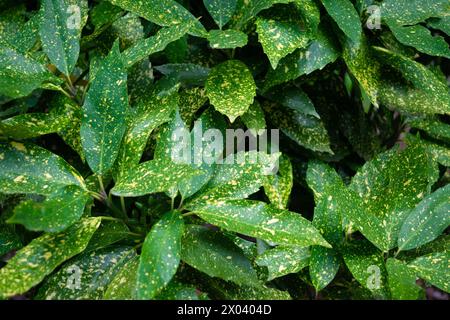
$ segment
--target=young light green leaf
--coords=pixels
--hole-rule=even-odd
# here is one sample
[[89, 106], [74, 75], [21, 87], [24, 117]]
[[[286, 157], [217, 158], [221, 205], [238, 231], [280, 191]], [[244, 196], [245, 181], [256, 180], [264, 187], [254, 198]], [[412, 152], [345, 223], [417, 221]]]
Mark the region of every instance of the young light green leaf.
[[38, 146], [16, 142], [0, 143], [0, 192], [9, 194], [20, 193], [35, 193], [45, 195], [49, 195], [65, 186], [74, 185], [85, 189], [85, 185], [83, 179], [78, 172], [60, 157]]
[[40, 14], [41, 15], [39, 32], [43, 48], [52, 63], [62, 72], [69, 77], [77, 62], [80, 49], [80, 45], [81, 31], [87, 20], [88, 3], [84, 0], [42, 0]]
[[245, 257], [241, 250], [229, 239], [220, 233], [201, 226], [188, 225], [182, 240], [182, 244], [181, 259], [191, 266], [212, 277], [216, 277], [242, 285], [255, 286], [260, 285], [256, 272], [253, 268], [250, 261]]
[[408, 265], [401, 261], [393, 258], [389, 258], [386, 262], [386, 266], [388, 277], [389, 288], [391, 293], [391, 298], [398, 300], [415, 300], [419, 298], [420, 291], [421, 291], [420, 287], [416, 285], [416, 276], [414, 270], [408, 266]]
[[450, 275], [448, 271], [450, 262], [450, 251], [447, 251], [439, 253], [434, 253], [424, 256], [418, 258], [411, 262], [408, 266], [414, 270], [419, 277], [429, 282], [435, 286], [446, 292], [450, 292]]
[[237, 0], [203, 0], [204, 5], [220, 29], [230, 20], [236, 10]]
[[264, 266], [268, 268], [268, 277], [267, 281], [270, 281], [276, 278], [289, 274], [298, 272], [309, 265], [309, 259], [310, 255], [309, 248], [303, 248], [292, 246], [280, 246], [273, 249], [268, 250], [256, 258], [255, 263], [260, 266]]
[[144, 18], [149, 21], [162, 26], [171, 26], [193, 21], [194, 24], [189, 32], [196, 36], [203, 36], [207, 33], [202, 25], [191, 13], [175, 0], [149, 0], [145, 1], [123, 0], [108, 0], [109, 2], [126, 10], [134, 13]]
[[145, 240], [143, 246], [137, 273], [137, 295], [138, 299], [151, 299], [163, 289], [170, 281], [176, 272], [180, 262], [181, 240], [184, 229], [184, 223], [183, 219], [178, 211], [172, 211], [165, 214], [152, 228]]
[[24, 293], [39, 283], [58, 266], [63, 262], [83, 251], [86, 247], [93, 234], [100, 224], [101, 218], [96, 217], [82, 220], [65, 231], [61, 233], [53, 234], [45, 234], [33, 240], [25, 247], [17, 252], [15, 256], [9, 260], [7, 265], [0, 270], [0, 297], [5, 298], [18, 294]]
[[120, 246], [102, 249], [97, 251], [84, 253], [68, 261], [39, 288], [36, 299], [55, 300], [91, 300], [102, 299], [107, 288], [114, 277], [127, 261], [128, 261], [137, 255], [132, 248]]
[[256, 86], [253, 77], [251, 73], [245, 64], [237, 60], [229, 60], [214, 67], [211, 71], [205, 85], [207, 95], [215, 109], [225, 115], [233, 122], [238, 117], [245, 113], [253, 102], [256, 92]]
[[118, 154], [122, 138], [126, 129], [126, 123], [125, 121], [128, 107], [127, 76], [119, 49], [118, 42], [116, 42], [113, 47], [110, 53], [105, 59], [101, 61], [95, 74], [95, 78], [92, 81], [83, 106], [84, 113], [81, 128], [81, 139], [87, 162], [93, 171], [101, 175], [105, 174], [113, 165]]
[[398, 244], [399, 250], [408, 250], [413, 249], [432, 241], [438, 237], [450, 224], [450, 184], [444, 187], [439, 189], [423, 199], [409, 214], [402, 226], [398, 238]]
[[358, 14], [356, 10], [351, 1], [347, 0], [321, 0], [328, 13], [334, 20], [338, 25], [341, 30], [353, 41], [356, 43], [359, 43], [361, 38], [362, 30], [360, 19]]
[[213, 30], [209, 31], [208, 36], [208, 40], [212, 49], [232, 49], [245, 46], [247, 44], [248, 38], [246, 34], [242, 32], [237, 30], [230, 29], [228, 30]]
[[305, 48], [309, 41], [309, 35], [302, 30], [299, 24], [295, 21], [278, 21], [270, 19], [258, 18], [256, 22], [256, 30], [258, 34], [258, 39], [270, 61], [272, 68], [276, 69], [280, 60], [297, 49], [300, 48]]
[[318, 230], [307, 219], [303, 218], [300, 214], [277, 208], [272, 205], [268, 205], [262, 202], [250, 200], [219, 200], [189, 205], [189, 209], [206, 221], [210, 223], [221, 227], [225, 229], [279, 244], [294, 245], [301, 246], [318, 245], [331, 247], [320, 234]]
[[80, 219], [84, 211], [85, 206], [90, 197], [86, 192], [77, 186], [72, 185], [64, 188], [52, 194], [42, 202], [38, 202], [31, 200], [21, 202], [14, 210], [14, 215], [8, 219], [8, 223], [22, 224], [29, 230], [35, 231], [56, 232], [60, 232], [66, 229]]

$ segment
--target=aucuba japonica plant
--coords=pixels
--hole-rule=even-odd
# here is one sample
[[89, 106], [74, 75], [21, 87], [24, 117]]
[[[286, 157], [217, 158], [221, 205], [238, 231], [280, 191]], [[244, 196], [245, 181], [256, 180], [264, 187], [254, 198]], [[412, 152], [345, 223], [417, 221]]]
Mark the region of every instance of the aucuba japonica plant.
[[[422, 299], [428, 287], [450, 293], [450, 185], [450, 124], [449, 64], [450, 2], [446, 0], [103, 0], [2, 0], [0, 6], [0, 299], [22, 295], [31, 299]], [[209, 149], [212, 161], [204, 160]], [[185, 155], [176, 158], [174, 150]]]

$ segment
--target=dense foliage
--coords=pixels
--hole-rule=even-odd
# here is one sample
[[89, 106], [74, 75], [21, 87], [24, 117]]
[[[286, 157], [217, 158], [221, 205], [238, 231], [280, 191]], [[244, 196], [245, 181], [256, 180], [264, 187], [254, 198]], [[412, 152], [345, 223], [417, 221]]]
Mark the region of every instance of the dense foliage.
[[[450, 292], [450, 240], [447, 229], [450, 222], [450, 123], [449, 65], [450, 1], [444, 0], [111, 0], [1, 0], [0, 13], [0, 298], [7, 299], [19, 295], [35, 299], [424, 299], [427, 286]], [[243, 148], [225, 149], [225, 141], [214, 141], [228, 160], [235, 153], [243, 162], [174, 161], [172, 151], [181, 145], [173, 139], [180, 130], [193, 138], [209, 130], [226, 134], [232, 129], [251, 129]], [[269, 153], [250, 147], [250, 137], [262, 137], [266, 129], [280, 129], [279, 143], [274, 139], [267, 143], [281, 152]], [[198, 157], [196, 146], [187, 145], [189, 159]], [[202, 140], [201, 147], [208, 147], [212, 141]], [[267, 167], [278, 169], [268, 174]]]

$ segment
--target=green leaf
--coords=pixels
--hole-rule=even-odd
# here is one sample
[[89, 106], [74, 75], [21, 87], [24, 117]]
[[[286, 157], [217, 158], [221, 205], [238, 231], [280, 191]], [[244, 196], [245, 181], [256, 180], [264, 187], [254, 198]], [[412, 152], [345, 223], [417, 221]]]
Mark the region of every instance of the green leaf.
[[450, 292], [450, 275], [448, 271], [450, 260], [450, 251], [439, 253], [435, 253], [418, 258], [411, 262], [408, 266], [414, 270], [419, 277], [423, 279], [444, 291], [448, 293]]
[[122, 53], [123, 61], [125, 67], [129, 68], [154, 53], [162, 51], [171, 43], [178, 40], [184, 36], [189, 31], [193, 24], [193, 22], [188, 22], [161, 29], [153, 36], [140, 40], [133, 46], [129, 48]]
[[292, 299], [288, 292], [275, 289], [264, 285], [254, 286], [247, 286], [237, 285], [233, 283], [214, 279], [207, 282], [208, 286], [208, 291], [213, 293], [217, 299], [226, 300], [259, 300], [257, 301], [266, 300], [290, 300]]
[[263, 111], [259, 102], [255, 100], [249, 108], [246, 113], [241, 116], [241, 120], [250, 131], [254, 137], [264, 133], [266, 126], [265, 116]]
[[216, 277], [242, 285], [255, 286], [260, 284], [255, 270], [253, 269], [250, 261], [245, 257], [240, 248], [235, 245], [232, 241], [220, 233], [201, 226], [188, 225], [182, 240], [182, 244], [181, 259], [191, 266], [212, 277]]
[[31, 200], [20, 203], [14, 210], [14, 215], [8, 219], [8, 223], [22, 224], [29, 230], [35, 231], [56, 232], [61, 232], [79, 220], [83, 213], [86, 204], [90, 197], [85, 191], [76, 186], [67, 186], [51, 195], [42, 202], [38, 202]]
[[320, 119], [320, 116], [317, 112], [315, 108], [313, 103], [306, 93], [303, 92], [300, 88], [294, 87], [278, 87], [277, 89], [271, 90], [266, 95], [269, 99], [282, 105], [285, 107], [295, 110], [306, 115], [313, 116]]
[[309, 41], [309, 35], [305, 33], [296, 21], [278, 21], [270, 19], [258, 18], [256, 22], [256, 30], [258, 34], [258, 39], [270, 61], [272, 68], [276, 69], [280, 60], [297, 49], [306, 47]]
[[258, 256], [254, 262], [258, 265], [267, 267], [269, 272], [267, 281], [270, 281], [276, 278], [289, 274], [298, 272], [309, 265], [309, 259], [310, 255], [309, 248], [301, 248], [293, 246], [280, 246], [273, 249], [267, 250], [263, 254]]
[[205, 85], [207, 95], [211, 103], [218, 111], [227, 116], [232, 123], [238, 117], [245, 113], [253, 102], [256, 92], [256, 86], [252, 75], [245, 64], [237, 60], [229, 60], [214, 67], [211, 71]]
[[330, 247], [320, 234], [318, 230], [306, 219], [299, 214], [287, 210], [279, 209], [272, 205], [268, 205], [262, 202], [250, 200], [210, 200], [212, 201], [191, 205], [187, 208], [209, 223], [219, 226], [225, 229], [279, 244], [294, 245], [301, 246], [318, 245]]
[[292, 190], [293, 184], [293, 172], [292, 165], [290, 160], [287, 156], [283, 155], [280, 158], [278, 171], [276, 175], [269, 175], [265, 176], [265, 181], [263, 182], [264, 188], [265, 193], [269, 199], [271, 203], [280, 209], [286, 209], [288, 205], [290, 195]]
[[82, 220], [62, 233], [52, 234], [45, 234], [33, 240], [25, 247], [17, 252], [15, 256], [9, 260], [7, 265], [0, 270], [0, 297], [6, 298], [18, 294], [24, 293], [39, 283], [58, 266], [63, 262], [83, 251], [86, 247], [93, 234], [100, 224], [101, 219], [97, 217]]
[[191, 13], [175, 0], [155, 0], [139, 1], [137, 2], [133, 0], [108, 0], [109, 2], [126, 10], [134, 13], [144, 18], [149, 21], [162, 26], [170, 26], [193, 21], [194, 23], [190, 33], [196, 36], [204, 36], [206, 32], [202, 25]]
[[54, 300], [91, 300], [102, 299], [107, 287], [117, 273], [124, 264], [131, 259], [136, 256], [135, 251], [129, 247], [111, 247], [92, 252], [84, 253], [66, 262], [55, 274], [51, 275], [39, 290], [36, 297], [37, 299]]
[[380, 8], [383, 13], [382, 17], [386, 20], [394, 21], [399, 25], [412, 25], [423, 21], [431, 17], [437, 17], [446, 16], [450, 8], [450, 3], [446, 0], [384, 0]]
[[79, 58], [81, 31], [87, 19], [87, 9], [88, 3], [84, 0], [43, 0], [41, 3], [41, 18], [39, 32], [43, 48], [52, 63], [62, 72], [68, 77], [73, 70]]
[[381, 251], [379, 251], [367, 241], [362, 240], [348, 244], [343, 250], [343, 258], [347, 266], [355, 279], [364, 287], [371, 291], [376, 298], [388, 298], [387, 286], [388, 286], [385, 266], [383, 256]]
[[209, 31], [208, 36], [208, 40], [212, 49], [233, 49], [238, 47], [242, 47], [246, 45], [248, 41], [248, 38], [246, 34], [240, 31], [236, 30], [228, 29], [230, 30], [213, 30]]
[[419, 51], [426, 54], [436, 56], [440, 56], [450, 58], [450, 50], [448, 45], [444, 38], [440, 36], [432, 36], [431, 32], [427, 28], [420, 25], [408, 26], [399, 26], [389, 22], [389, 27], [394, 35], [402, 44], [416, 48]]
[[144, 242], [141, 253], [137, 276], [137, 299], [151, 299], [163, 289], [170, 281], [176, 272], [180, 262], [181, 240], [184, 229], [184, 222], [182, 217], [178, 211], [172, 211], [165, 214], [152, 228], [148, 234]]
[[137, 274], [137, 270], [139, 265], [140, 257], [136, 256], [125, 263], [120, 269], [110, 283], [107, 288], [104, 294], [103, 298], [110, 300], [131, 300], [137, 298], [137, 288], [136, 284]]
[[393, 258], [389, 258], [386, 262], [386, 267], [388, 275], [388, 281], [392, 299], [401, 300], [414, 300], [418, 299], [421, 291], [420, 287], [416, 285], [416, 276], [413, 270], [408, 265], [401, 261]]
[[162, 80], [156, 84], [152, 93], [148, 99], [143, 99], [133, 110], [128, 125], [117, 159], [115, 172], [119, 178], [121, 176], [128, 171], [139, 164], [149, 137], [154, 130], [162, 124], [170, 120], [172, 115], [178, 104], [178, 95], [176, 91], [178, 84], [174, 86]]
[[58, 83], [61, 81], [48, 71], [45, 66], [34, 60], [28, 56], [22, 54], [14, 49], [9, 47], [0, 41], [0, 95], [4, 95], [13, 99], [23, 97], [28, 95], [34, 90], [42, 87], [49, 82]]
[[350, 189], [356, 192], [363, 200], [366, 210], [372, 214], [381, 217], [386, 217], [400, 212], [414, 208], [430, 191], [431, 187], [437, 179], [437, 171], [436, 164], [423, 146], [419, 144], [412, 144], [402, 151], [394, 149], [381, 154], [376, 158], [366, 163], [353, 178], [350, 186]]
[[167, 64], [155, 67], [156, 70], [169, 77], [174, 78], [183, 83], [190, 85], [194, 85], [203, 86], [208, 76], [210, 69], [197, 64], [187, 63], [181, 64]]
[[353, 41], [358, 44], [360, 41], [362, 30], [360, 19], [358, 14], [356, 10], [351, 1], [347, 0], [321, 0], [328, 13], [338, 25], [341, 30]]
[[236, 9], [237, 0], [203, 0], [204, 5], [220, 29], [228, 23]]
[[16, 249], [20, 249], [23, 246], [21, 241], [18, 235], [14, 232], [14, 228], [5, 224], [1, 223], [0, 224], [0, 256], [2, 256], [11, 251]]
[[430, 28], [438, 29], [450, 36], [450, 16], [445, 16], [447, 17], [438, 18], [434, 18], [429, 20], [428, 22], [428, 26], [432, 27]]
[[85, 252], [90, 252], [101, 249], [116, 243], [123, 240], [129, 236], [130, 232], [128, 228], [124, 222], [119, 220], [102, 220], [101, 224], [92, 237], [86, 249], [85, 248]]
[[0, 143], [0, 192], [9, 194], [20, 193], [35, 193], [45, 195], [49, 195], [65, 186], [74, 185], [85, 189], [85, 185], [82, 177], [66, 162], [61, 158], [43, 148], [30, 144], [25, 144], [17, 142]]
[[308, 149], [319, 152], [334, 153], [331, 149], [328, 133], [322, 121], [314, 116], [307, 115], [297, 109], [293, 109], [276, 103], [267, 102], [263, 104], [263, 108], [268, 119], [274, 126], [278, 128], [287, 136], [300, 145]]
[[108, 56], [100, 62], [94, 78], [91, 83], [83, 107], [84, 112], [81, 129], [81, 140], [87, 161], [93, 172], [102, 175], [106, 173], [113, 165], [118, 154], [122, 138], [126, 129], [126, 123], [125, 121], [128, 107], [127, 76], [117, 42], [116, 42]]
[[[313, 225], [318, 229], [327, 241], [335, 247], [340, 247], [342, 240], [342, 221], [344, 216], [347, 212], [349, 206], [346, 195], [347, 191], [341, 179], [334, 170], [327, 165], [323, 163], [313, 161], [309, 163], [307, 173], [307, 182], [309, 187], [313, 190], [316, 204], [314, 211]], [[340, 267], [340, 261], [337, 252], [333, 249], [314, 246], [311, 249], [311, 254], [309, 271], [312, 282], [317, 291], [319, 291], [326, 287], [335, 277]]]
[[332, 39], [328, 35], [321, 26], [315, 38], [306, 49], [299, 49], [281, 60], [275, 70], [269, 70], [266, 77], [262, 91], [266, 91], [270, 88], [279, 84], [293, 80], [303, 75], [311, 74], [314, 71], [323, 69], [327, 65], [335, 61], [339, 57], [339, 53], [335, 46]]
[[406, 106], [402, 107], [411, 113], [430, 114], [450, 114], [450, 94], [447, 85], [441, 81], [434, 73], [421, 64], [408, 58], [379, 47], [374, 47], [378, 55], [382, 58], [384, 62], [401, 71], [404, 78], [412, 83], [419, 94], [426, 98], [425, 104], [414, 106]]
[[399, 250], [408, 250], [413, 249], [432, 241], [438, 237], [450, 224], [450, 184], [444, 187], [439, 189], [423, 199], [409, 214], [402, 226], [398, 238], [398, 244]]
[[119, 179], [114, 187], [111, 191], [114, 195], [126, 197], [136, 197], [152, 193], [169, 191], [168, 190], [181, 181], [202, 173], [188, 165], [184, 164], [177, 164], [171, 161], [163, 160], [152, 160], [143, 163], [127, 172]]
[[242, 29], [249, 21], [255, 17], [262, 11], [271, 7], [276, 4], [287, 4], [293, 0], [247, 0], [249, 1], [243, 0], [239, 0], [235, 13], [230, 24], [234, 28], [238, 29]]
[[258, 191], [263, 184], [267, 174], [275, 166], [280, 153], [269, 155], [261, 152], [253, 151], [246, 152], [241, 151], [230, 155], [226, 158], [217, 166], [214, 177], [208, 183], [189, 203], [200, 203], [206, 200], [233, 199], [243, 199]]
[[0, 134], [13, 139], [27, 139], [36, 137], [47, 134], [59, 132], [67, 129], [72, 122], [70, 121], [74, 118], [75, 109], [71, 105], [68, 104], [64, 105], [60, 105], [56, 108], [48, 113], [30, 113], [18, 115], [4, 120], [0, 122]]
[[410, 120], [409, 119], [408, 123], [411, 127], [425, 131], [427, 135], [429, 135], [434, 138], [445, 141], [450, 139], [450, 125], [440, 121], [436, 118], [414, 118]]

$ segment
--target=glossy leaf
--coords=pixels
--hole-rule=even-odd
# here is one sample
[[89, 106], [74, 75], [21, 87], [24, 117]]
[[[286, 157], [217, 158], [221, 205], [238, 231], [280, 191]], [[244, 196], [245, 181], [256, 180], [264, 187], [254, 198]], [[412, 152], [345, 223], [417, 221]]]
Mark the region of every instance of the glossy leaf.
[[87, 12], [87, 1], [83, 0], [43, 0], [41, 3], [41, 18], [39, 32], [43, 48], [52, 63], [62, 72], [68, 77], [73, 70], [79, 58], [81, 31], [87, 19], [86, 10]]
[[312, 226], [311, 222], [296, 213], [280, 209], [262, 202], [250, 200], [216, 200], [197, 204], [189, 207], [190, 210], [208, 222], [221, 227], [225, 229], [279, 244], [295, 245], [300, 246], [307, 246], [316, 244], [321, 246], [330, 247], [320, 234], [317, 229]]
[[226, 25], [233, 15], [234, 11], [236, 10], [237, 0], [203, 0], [203, 2], [210, 15], [211, 15], [216, 23], [221, 30], [224, 25]]
[[54, 300], [71, 300], [102, 299], [107, 287], [122, 266], [136, 255], [133, 249], [129, 247], [113, 247], [82, 254], [68, 261], [41, 286], [37, 295], [37, 299]]
[[335, 21], [343, 32], [351, 39], [355, 42], [359, 42], [361, 37], [362, 29], [360, 20], [358, 14], [351, 1], [347, 0], [320, 0], [330, 15]]
[[45, 68], [45, 66], [29, 57], [6, 45], [0, 42], [0, 94], [12, 98], [18, 98], [26, 96], [36, 89], [40, 88], [49, 83], [54, 83], [58, 84], [60, 81]]
[[388, 281], [392, 299], [401, 300], [414, 300], [418, 298], [420, 291], [420, 287], [416, 285], [416, 276], [412, 268], [408, 267], [408, 265], [399, 260], [393, 258], [389, 258], [386, 262], [386, 267], [388, 275]]
[[160, 29], [156, 35], [140, 40], [133, 46], [129, 48], [122, 53], [124, 66], [127, 68], [129, 68], [154, 53], [162, 51], [171, 43], [181, 38], [189, 31], [193, 24], [192, 22], [186, 23], [179, 24], [169, 27]]
[[252, 75], [245, 64], [237, 60], [229, 60], [214, 67], [211, 71], [205, 85], [207, 95], [215, 109], [225, 115], [233, 122], [238, 117], [245, 113], [253, 102], [256, 92], [256, 86]]
[[61, 232], [79, 220], [83, 213], [86, 204], [90, 197], [86, 192], [77, 186], [68, 186], [52, 194], [42, 202], [37, 202], [32, 200], [21, 202], [14, 210], [14, 215], [8, 219], [9, 223], [23, 224], [29, 230], [35, 231], [56, 232]]
[[246, 45], [248, 40], [247, 35], [241, 31], [229, 29], [230, 30], [211, 30], [208, 34], [208, 38], [211, 48], [216, 49], [233, 49], [238, 47], [242, 47]]
[[309, 256], [310, 258], [309, 248], [301, 248], [293, 246], [281, 246], [265, 251], [262, 255], [258, 256], [255, 261], [257, 265], [267, 267], [268, 271], [268, 277], [267, 281], [270, 281], [276, 278], [289, 274], [298, 272], [309, 265]]
[[153, 23], [163, 26], [170, 26], [192, 21], [195, 23], [192, 28], [191, 33], [197, 36], [202, 36], [206, 33], [204, 28], [198, 20], [187, 10], [175, 0], [150, 0], [138, 2], [131, 0], [108, 0], [113, 4], [138, 15]]
[[414, 270], [419, 277], [429, 282], [435, 286], [447, 292], [450, 292], [450, 276], [448, 272], [448, 267], [450, 259], [450, 251], [446, 251], [441, 253], [435, 253], [420, 257], [411, 262], [408, 266]]
[[125, 120], [128, 107], [127, 80], [127, 76], [117, 42], [116, 42], [108, 56], [100, 62], [95, 77], [92, 81], [83, 106], [83, 116], [81, 130], [81, 139], [87, 162], [93, 171], [101, 175], [105, 174], [113, 165], [119, 151], [121, 141], [126, 129], [126, 125]]
[[181, 259], [188, 264], [212, 277], [216, 277], [242, 285], [255, 286], [259, 283], [256, 272], [252, 267], [251, 262], [245, 257], [240, 249], [230, 240], [219, 233], [200, 226], [191, 225], [186, 228], [182, 241]]
[[167, 213], [154, 225], [144, 241], [137, 273], [137, 297], [140, 299], [148, 299], [152, 298], [162, 290], [170, 281], [176, 272], [180, 261], [181, 239], [184, 229], [184, 224], [183, 219], [178, 211], [172, 211]]
[[401, 227], [398, 239], [398, 244], [399, 250], [408, 250], [413, 249], [432, 241], [440, 235], [450, 224], [450, 186], [448, 185], [440, 189], [426, 197], [411, 211]]
[[297, 49], [299, 48], [303, 48], [308, 44], [309, 36], [301, 29], [299, 24], [295, 23], [295, 21], [290, 22], [280, 21], [269, 19], [259, 18], [256, 22], [256, 30], [258, 34], [258, 39], [270, 61], [272, 68], [276, 69], [280, 60]]
[[82, 221], [61, 233], [51, 234], [45, 234], [35, 239], [17, 253], [13, 258], [9, 260], [7, 265], [0, 270], [0, 297], [6, 298], [18, 294], [24, 293], [39, 283], [58, 266], [63, 262], [84, 250], [93, 234], [100, 224], [100, 218], [89, 218]]
[[151, 160], [143, 163], [127, 172], [119, 179], [114, 187], [111, 191], [114, 195], [126, 197], [136, 197], [152, 193], [168, 191], [171, 187], [181, 181], [202, 173], [188, 165], [184, 164], [176, 164], [170, 161]]
[[0, 144], [0, 191], [4, 193], [35, 193], [45, 195], [49, 195], [58, 190], [66, 186], [74, 185], [85, 189], [84, 181], [78, 172], [60, 157], [40, 147], [30, 144], [14, 142]]

